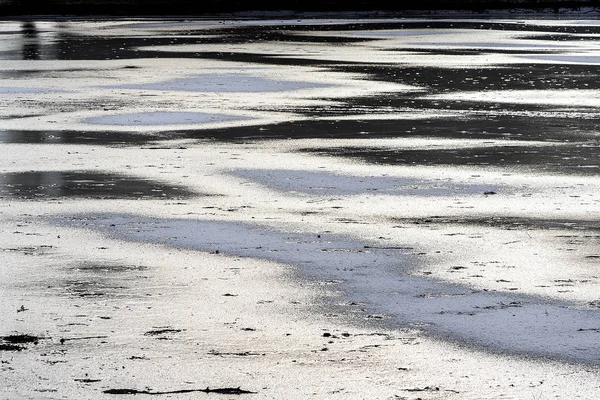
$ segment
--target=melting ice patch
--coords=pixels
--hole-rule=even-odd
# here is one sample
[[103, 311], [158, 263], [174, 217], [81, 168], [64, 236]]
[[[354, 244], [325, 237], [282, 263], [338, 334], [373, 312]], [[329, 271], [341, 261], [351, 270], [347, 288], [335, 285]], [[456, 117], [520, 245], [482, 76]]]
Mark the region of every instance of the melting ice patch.
[[239, 73], [217, 73], [215, 74], [200, 74], [194, 76], [153, 83], [120, 85], [108, 86], [108, 88], [148, 90], [171, 91], [210, 92], [234, 92], [251, 93], [270, 92], [291, 91], [305, 89], [311, 89], [328, 87], [332, 85], [311, 82], [269, 79], [262, 77], [249, 74]]
[[159, 125], [181, 125], [210, 123], [236, 121], [245, 119], [245, 117], [219, 114], [196, 112], [147, 112], [141, 113], [116, 114], [96, 117], [85, 118], [83, 122], [90, 124], [106, 125], [129, 126], [146, 125], [144, 126]]

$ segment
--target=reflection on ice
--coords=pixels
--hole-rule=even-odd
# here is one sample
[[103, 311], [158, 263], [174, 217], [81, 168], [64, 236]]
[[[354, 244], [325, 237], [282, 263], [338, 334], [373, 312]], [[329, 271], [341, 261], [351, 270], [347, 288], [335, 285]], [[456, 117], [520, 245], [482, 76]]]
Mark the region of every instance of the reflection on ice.
[[453, 148], [443, 148], [432, 146], [428, 148], [395, 148], [391, 147], [367, 146], [359, 147], [351, 146], [308, 148], [303, 151], [324, 155], [356, 159], [366, 162], [376, 164], [403, 166], [487, 166], [495, 168], [530, 170], [547, 173], [551, 172], [564, 174], [597, 175], [599, 166], [598, 146], [593, 142], [553, 143], [549, 141], [543, 144], [515, 145], [499, 144], [492, 146]]
[[159, 134], [138, 134], [126, 132], [101, 132], [60, 130], [54, 131], [38, 131], [0, 130], [0, 143], [42, 144], [89, 144], [111, 146], [109, 145], [141, 144], [165, 138]]
[[55, 198], [83, 198], [106, 199], [153, 199], [186, 198], [196, 194], [184, 188], [173, 185], [135, 178], [117, 174], [94, 172], [48, 171], [33, 172], [0, 173], [0, 198], [7, 197], [12, 199], [29, 200], [45, 200]]

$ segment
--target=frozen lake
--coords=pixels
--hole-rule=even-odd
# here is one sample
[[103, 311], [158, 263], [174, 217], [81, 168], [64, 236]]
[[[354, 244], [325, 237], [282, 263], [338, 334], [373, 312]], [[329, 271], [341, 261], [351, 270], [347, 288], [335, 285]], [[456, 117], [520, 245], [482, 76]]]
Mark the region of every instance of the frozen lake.
[[[207, 387], [242, 388], [261, 398], [411, 398], [574, 398], [596, 398], [600, 393], [597, 368], [600, 361], [600, 79], [600, 26], [595, 20], [575, 19], [409, 19], [211, 20], [152, 19], [0, 21], [0, 284], [0, 393], [13, 398], [101, 398], [116, 394], [162, 394], [183, 399]], [[179, 377], [176, 366], [189, 364], [189, 370]]]

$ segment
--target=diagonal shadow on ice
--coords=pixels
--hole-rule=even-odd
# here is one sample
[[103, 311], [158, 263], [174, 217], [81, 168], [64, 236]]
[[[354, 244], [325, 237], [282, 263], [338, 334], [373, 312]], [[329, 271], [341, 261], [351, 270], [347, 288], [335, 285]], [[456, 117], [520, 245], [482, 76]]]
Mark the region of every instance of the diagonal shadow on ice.
[[112, 114], [86, 118], [81, 121], [93, 125], [134, 126], [153, 126], [199, 124], [222, 122], [237, 121], [247, 119], [239, 116], [222, 114], [197, 112], [152, 111], [154, 112], [146, 112], [119, 114]]
[[316, 171], [265, 169], [239, 169], [228, 172], [232, 175], [248, 179], [279, 191], [288, 192], [297, 192], [312, 195], [334, 194], [339, 195], [356, 195], [368, 193], [373, 194], [411, 196], [449, 196], [466, 195], [498, 190], [497, 185], [484, 185], [457, 183], [442, 179], [423, 179], [408, 177], [376, 176], [352, 176]]
[[314, 82], [308, 82], [274, 79], [269, 79], [251, 74], [235, 72], [237, 73], [223, 73], [199, 74], [195, 76], [174, 79], [166, 81], [149, 83], [131, 84], [126, 84], [107, 86], [105, 88], [147, 90], [170, 91], [203, 92], [212, 92], [255, 93], [289, 91], [306, 89], [310, 89], [331, 87], [333, 85]]
[[250, 258], [265, 259], [293, 266], [299, 278], [338, 283], [335, 287], [344, 301], [365, 303], [365, 312], [385, 315], [386, 321], [400, 327], [418, 327], [433, 336], [462, 343], [482, 350], [507, 354], [524, 355], [590, 364], [596, 363], [600, 357], [599, 337], [600, 333], [599, 310], [576, 309], [572, 303], [524, 295], [474, 290], [468, 287], [444, 282], [421, 276], [412, 276], [411, 271], [418, 262], [411, 247], [379, 247], [373, 243], [331, 234], [303, 233], [276, 230], [258, 225], [236, 222], [152, 218], [125, 214], [96, 214], [66, 217], [57, 223], [99, 232], [113, 239], [134, 242], [150, 243], [167, 246]]

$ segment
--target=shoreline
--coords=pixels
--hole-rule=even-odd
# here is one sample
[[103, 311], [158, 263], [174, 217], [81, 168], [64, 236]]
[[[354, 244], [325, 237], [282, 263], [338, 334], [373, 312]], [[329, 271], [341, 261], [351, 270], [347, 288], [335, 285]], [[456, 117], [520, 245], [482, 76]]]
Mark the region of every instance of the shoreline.
[[27, 19], [163, 19], [232, 20], [297, 19], [357, 19], [410, 18], [493, 18], [510, 16], [529, 17], [542, 16], [546, 18], [582, 18], [600, 15], [600, 7], [587, 6], [577, 7], [561, 7], [557, 9], [549, 7], [513, 8], [455, 9], [421, 9], [391, 10], [379, 9], [350, 11], [345, 9], [316, 11], [308, 10], [227, 10], [211, 12], [180, 12], [164, 9], [153, 11], [151, 7], [142, 13], [139, 9], [128, 11], [112, 11], [108, 8], [101, 8], [77, 11], [67, 8], [63, 10], [59, 7], [51, 12], [24, 12], [19, 8], [3, 8], [0, 4], [0, 18], [7, 20], [26, 18]]

